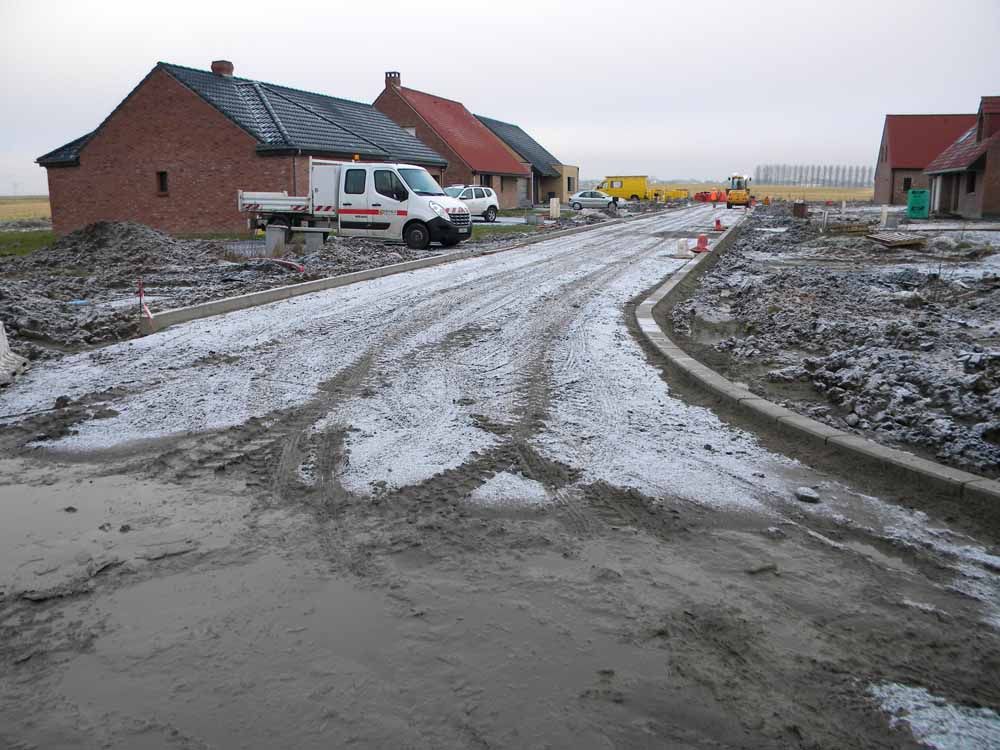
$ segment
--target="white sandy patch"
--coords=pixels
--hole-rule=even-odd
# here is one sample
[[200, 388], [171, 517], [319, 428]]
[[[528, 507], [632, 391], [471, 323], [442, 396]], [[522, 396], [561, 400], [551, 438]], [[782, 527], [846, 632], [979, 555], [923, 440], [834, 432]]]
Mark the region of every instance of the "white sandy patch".
[[[775, 476], [774, 465], [794, 463], [761, 449], [754, 436], [726, 425], [707, 409], [691, 406], [671, 395], [659, 372], [648, 365], [644, 354], [626, 327], [623, 306], [628, 300], [683, 264], [668, 257], [674, 242], [667, 240], [661, 251], [640, 261], [594, 297], [551, 352], [555, 383], [565, 382], [569, 385], [556, 391], [550, 419], [538, 442], [546, 455], [584, 470], [582, 481], [604, 481], [620, 487], [631, 487], [653, 496], [677, 495], [702, 505], [763, 509], [757, 499], [761, 493], [787, 495], [787, 486]], [[764, 472], [769, 478], [754, 477]]]
[[474, 490], [469, 496], [468, 501], [476, 505], [493, 506], [539, 506], [548, 503], [550, 499], [544, 486], [538, 481], [527, 478], [520, 474], [514, 474], [502, 471]]
[[895, 683], [884, 683], [869, 687], [869, 693], [878, 699], [883, 710], [890, 714], [890, 725], [895, 726], [902, 722], [908, 724], [915, 738], [930, 747], [940, 750], [991, 750], [1000, 746], [1000, 715], [990, 709], [956, 706], [922, 688], [909, 687]]

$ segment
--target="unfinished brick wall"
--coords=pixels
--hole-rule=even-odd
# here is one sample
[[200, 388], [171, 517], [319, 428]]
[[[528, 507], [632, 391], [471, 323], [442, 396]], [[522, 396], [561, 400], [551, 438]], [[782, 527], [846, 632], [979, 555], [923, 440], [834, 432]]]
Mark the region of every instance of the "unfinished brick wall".
[[[291, 157], [262, 157], [255, 154], [256, 140], [163, 70], [154, 70], [99, 130], [81, 152], [79, 166], [47, 168], [54, 230], [60, 235], [99, 220], [138, 221], [172, 233], [238, 232], [246, 229], [247, 217], [236, 209], [237, 190], [293, 190]], [[167, 172], [168, 192], [159, 194], [157, 172]]]
[[981, 217], [1000, 218], [1000, 139], [991, 145], [986, 155], [985, 171], [982, 176], [982, 184]]
[[896, 169], [892, 171], [892, 190], [890, 204], [906, 206], [908, 199], [907, 193], [904, 189], [904, 178], [910, 178], [912, 183], [909, 189], [925, 189], [929, 188], [929, 177], [920, 169]]
[[887, 159], [884, 158], [887, 148], [885, 131], [883, 134], [879, 149], [874, 181], [874, 197], [873, 199], [876, 204], [888, 204], [892, 202], [892, 170]]

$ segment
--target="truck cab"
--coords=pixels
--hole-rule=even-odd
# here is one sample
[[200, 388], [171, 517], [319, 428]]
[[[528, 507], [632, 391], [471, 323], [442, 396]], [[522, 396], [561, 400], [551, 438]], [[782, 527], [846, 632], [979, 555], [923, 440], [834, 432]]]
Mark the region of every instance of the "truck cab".
[[345, 162], [310, 159], [310, 194], [303, 197], [291, 197], [284, 193], [256, 193], [239, 191], [238, 202], [241, 210], [255, 212], [258, 225], [313, 226], [328, 227], [342, 235], [401, 241], [415, 249], [424, 249], [433, 241], [448, 248], [471, 236], [471, 215], [464, 203], [447, 195], [423, 167], [408, 164]]
[[747, 175], [733, 174], [729, 179], [729, 187], [726, 191], [727, 208], [731, 208], [734, 206], [748, 206], [750, 201], [749, 185], [752, 179]]

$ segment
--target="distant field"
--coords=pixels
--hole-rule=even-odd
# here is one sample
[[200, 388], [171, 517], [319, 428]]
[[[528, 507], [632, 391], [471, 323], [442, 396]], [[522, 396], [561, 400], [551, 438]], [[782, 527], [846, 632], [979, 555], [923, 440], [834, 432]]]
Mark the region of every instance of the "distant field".
[[25, 219], [51, 218], [50, 204], [47, 196], [0, 196], [0, 221], [6, 220]]
[[[751, 183], [751, 192], [760, 201], [766, 196], [788, 200], [824, 201], [828, 200], [835, 201], [873, 201], [873, 188], [865, 188], [803, 187], [760, 185]], [[722, 185], [714, 186], [702, 183], [668, 183], [670, 187], [688, 188], [693, 196], [696, 192], [709, 191], [723, 187]]]

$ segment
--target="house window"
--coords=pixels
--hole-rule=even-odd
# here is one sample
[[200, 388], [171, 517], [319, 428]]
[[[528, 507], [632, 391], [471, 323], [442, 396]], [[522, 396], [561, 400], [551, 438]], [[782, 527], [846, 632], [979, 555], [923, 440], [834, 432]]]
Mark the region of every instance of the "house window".
[[912, 186], [912, 178], [908, 177], [903, 179], [903, 189], [904, 193], [909, 191]]
[[572, 176], [567, 176], [567, 191], [570, 193], [574, 192], [574, 181]]
[[480, 182], [479, 180], [480, 185], [488, 187], [492, 187], [492, 175], [480, 175]]
[[974, 193], [976, 190], [976, 172], [968, 172], [966, 179], [966, 193]]
[[159, 195], [168, 195], [168, 173], [165, 171], [157, 171], [157, 190]]

